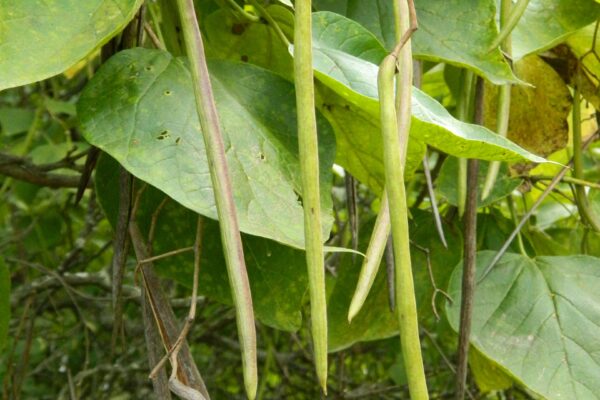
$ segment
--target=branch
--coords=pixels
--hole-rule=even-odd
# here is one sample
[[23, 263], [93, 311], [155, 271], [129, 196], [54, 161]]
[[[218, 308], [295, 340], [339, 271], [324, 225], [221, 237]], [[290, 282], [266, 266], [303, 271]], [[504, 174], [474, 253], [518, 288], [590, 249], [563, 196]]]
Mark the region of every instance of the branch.
[[[52, 173], [49, 172], [48, 166], [34, 164], [28, 159], [24, 157], [20, 157], [5, 153], [0, 153], [0, 174], [8, 176], [15, 179], [20, 180], [42, 186], [54, 188], [76, 188], [79, 184], [79, 175], [67, 175]], [[92, 186], [89, 182], [87, 187]]]
[[[180, 331], [173, 311], [154, 271], [152, 263], [145, 263], [141, 268], [145, 290], [145, 305], [154, 316], [157, 331], [168, 351], [175, 343]], [[191, 354], [187, 342], [183, 341], [178, 357], [178, 380], [186, 386], [198, 391], [207, 399], [211, 399]], [[138, 260], [144, 260], [149, 258], [148, 246], [143, 239], [136, 221], [130, 221], [129, 232], [132, 245]], [[151, 368], [160, 361], [160, 357], [154, 358], [155, 353], [149, 352]], [[147, 338], [152, 339], [153, 335], [147, 332]], [[146, 330], [152, 329], [146, 326]]]
[[[464, 255], [462, 285], [462, 293], [460, 319], [458, 354], [456, 400], [463, 400], [465, 395], [468, 364], [469, 338], [470, 338], [474, 296], [477, 243], [477, 188], [478, 184], [477, 180], [479, 168], [478, 160], [469, 158], [467, 169], [467, 193], [464, 220]], [[482, 78], [478, 77], [476, 85], [474, 123], [483, 125], [483, 103], [484, 83]]]

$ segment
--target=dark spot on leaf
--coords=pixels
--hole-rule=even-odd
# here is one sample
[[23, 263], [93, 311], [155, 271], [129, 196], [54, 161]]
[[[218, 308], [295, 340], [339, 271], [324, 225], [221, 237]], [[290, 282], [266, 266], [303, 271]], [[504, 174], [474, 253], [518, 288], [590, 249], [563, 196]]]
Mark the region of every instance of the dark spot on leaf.
[[262, 24], [268, 25], [268, 21], [265, 18], [261, 17], [260, 16], [259, 22]]
[[260, 154], [259, 152], [259, 159], [262, 161], [266, 160], [266, 157], [264, 153], [263, 155], [262, 151]]
[[244, 32], [246, 28], [247, 27], [243, 24], [234, 24], [232, 27], [231, 32], [232, 34], [237, 35], [242, 35]]
[[324, 108], [329, 111], [331, 111], [333, 109], [333, 105], [329, 104], [325, 104], [324, 102], [323, 107]]
[[178, 145], [181, 141], [181, 137], [177, 137], [175, 141], [176, 144]]
[[164, 93], [164, 95], [169, 96], [172, 94], [172, 91], [168, 90], [165, 90]]
[[152, 71], [153, 67], [151, 66], [146, 66], [145, 69], [147, 71]]
[[248, 62], [249, 58], [247, 55], [242, 55], [241, 57], [241, 61], [246, 62]]
[[179, 32], [177, 33], [181, 32], [181, 27], [177, 25], [175, 26], [176, 32]]

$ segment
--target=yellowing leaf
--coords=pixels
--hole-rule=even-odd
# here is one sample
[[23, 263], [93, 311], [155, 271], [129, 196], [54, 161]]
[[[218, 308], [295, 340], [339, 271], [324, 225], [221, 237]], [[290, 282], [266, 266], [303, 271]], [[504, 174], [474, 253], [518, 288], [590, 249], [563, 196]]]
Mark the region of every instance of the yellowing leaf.
[[[546, 156], [567, 146], [568, 140], [568, 117], [572, 102], [572, 97], [568, 88], [558, 74], [538, 56], [529, 56], [516, 63], [514, 67], [517, 76], [533, 86], [518, 85], [512, 86], [511, 95], [510, 119], [508, 134], [509, 139], [531, 152], [542, 156]], [[497, 88], [489, 85], [486, 89], [485, 114], [485, 125], [491, 129], [496, 129]]]

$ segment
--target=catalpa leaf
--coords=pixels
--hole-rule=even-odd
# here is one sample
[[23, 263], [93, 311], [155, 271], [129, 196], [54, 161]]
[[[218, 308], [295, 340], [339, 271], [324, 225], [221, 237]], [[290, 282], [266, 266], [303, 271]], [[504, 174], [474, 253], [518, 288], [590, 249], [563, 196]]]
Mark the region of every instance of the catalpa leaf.
[[[356, 177], [374, 190], [379, 190], [384, 181], [381, 164], [382, 154], [379, 127], [379, 109], [377, 84], [378, 62], [387, 52], [372, 34], [355, 22], [333, 13], [314, 13], [313, 18], [313, 63], [316, 77], [330, 92], [323, 91], [321, 108], [327, 117], [327, 107], [333, 104], [334, 116], [330, 119], [344, 152], [337, 160]], [[533, 154], [482, 126], [465, 123], [453, 118], [442, 105], [421, 91], [413, 88], [412, 107], [413, 114], [410, 136], [409, 151], [406, 171], [411, 172], [421, 160], [425, 143], [455, 156], [488, 160], [545, 162], [544, 159]], [[353, 32], [351, 41], [340, 34], [342, 27]], [[346, 127], [355, 127], [365, 126], [365, 115], [368, 120], [369, 129], [342, 129]], [[366, 152], [363, 143], [369, 143], [370, 151]], [[337, 121], [343, 121], [343, 127], [336, 128]]]
[[[468, 68], [496, 84], [518, 81], [505, 61], [499, 49], [488, 51], [498, 33], [496, 22], [496, 0], [422, 0], [415, 3], [419, 28], [412, 36], [413, 55], [419, 59], [445, 62], [460, 67]], [[374, 34], [389, 50], [393, 49], [395, 42], [393, 2], [385, 0], [315, 0], [316, 8], [322, 11], [333, 11], [355, 21]], [[347, 37], [342, 30], [338, 35]], [[338, 17], [327, 16], [330, 21]], [[316, 13], [320, 15], [326, 15], [326, 13]]]
[[[301, 311], [307, 288], [308, 280], [303, 252], [267, 239], [242, 233], [245, 258], [253, 300], [253, 306], [256, 318], [263, 323], [272, 327], [287, 331], [295, 331], [300, 328], [302, 320]], [[198, 289], [201, 294], [226, 305], [233, 305], [218, 223], [206, 217], [203, 222], [203, 236]], [[152, 246], [155, 255], [193, 245], [195, 238], [197, 214], [174, 201], [167, 201], [157, 218], [156, 231]], [[115, 226], [118, 214], [118, 192], [119, 166], [115, 160], [103, 153], [98, 163], [95, 182], [99, 202], [112, 225]], [[193, 252], [188, 252], [156, 261], [154, 265], [159, 275], [172, 279], [191, 290], [193, 279]], [[153, 213], [165, 198], [165, 194], [150, 186], [141, 194], [137, 215], [138, 224], [141, 232], [148, 232]]]
[[517, 60], [531, 53], [537, 53], [553, 47], [562, 42], [570, 35], [576, 31], [596, 21], [600, 16], [600, 5], [592, 0], [531, 0], [512, 34], [513, 59]]
[[104, 44], [125, 27], [135, 14], [143, 0], [66, 0], [44, 1], [4, 0], [0, 9], [0, 91], [7, 88], [23, 85], [51, 77], [66, 70], [97, 48]]
[[[113, 56], [100, 70], [86, 88], [78, 104], [78, 113], [85, 138], [92, 144], [109, 153], [132, 174], [158, 188], [189, 209], [213, 219], [217, 216], [209, 170], [196, 108], [191, 77], [185, 61], [158, 50], [132, 49]], [[292, 84], [266, 70], [247, 64], [219, 61], [208, 64], [223, 133], [227, 158], [241, 231], [255, 235], [266, 237], [297, 248], [303, 248], [304, 242], [294, 89]], [[318, 121], [324, 237], [328, 237], [332, 222], [331, 173], [335, 150], [334, 136], [325, 118], [319, 117]]]
[[[597, 333], [600, 322], [600, 294], [597, 289], [600, 284], [600, 258], [580, 255], [529, 258], [518, 254], [507, 253], [483, 280], [478, 283], [475, 294], [471, 336], [471, 344], [505, 371], [530, 389], [548, 399], [565, 399], [592, 400], [600, 398], [600, 338]], [[449, 322], [457, 331], [459, 324], [462, 265], [458, 264], [450, 280], [449, 292], [454, 302], [446, 307]], [[481, 279], [483, 272], [496, 253], [491, 250], [477, 253], [477, 280]]]

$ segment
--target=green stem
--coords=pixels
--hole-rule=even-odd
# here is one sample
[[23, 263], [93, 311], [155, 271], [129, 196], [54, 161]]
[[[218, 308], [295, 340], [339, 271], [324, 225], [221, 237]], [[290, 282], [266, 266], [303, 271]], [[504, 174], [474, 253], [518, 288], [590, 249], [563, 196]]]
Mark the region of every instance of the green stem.
[[[580, 81], [582, 72], [578, 71], [574, 88], [572, 118], [573, 140], [573, 177], [580, 180], [584, 178], [582, 152], [581, 111]], [[600, 219], [591, 208], [589, 204], [584, 186], [577, 185], [575, 190], [576, 196], [576, 200], [579, 212], [583, 220], [589, 224], [596, 232], [600, 232]]]
[[[497, 114], [497, 118], [496, 131], [498, 135], [506, 137], [508, 132], [510, 112], [511, 84], [506, 84], [499, 87]], [[495, 185], [501, 164], [499, 161], [494, 161], [489, 164], [488, 170], [481, 197], [483, 199], [487, 198]], [[501, 28], [505, 26], [509, 19], [512, 6], [512, 0], [502, 0], [500, 16], [500, 24]], [[509, 33], [504, 39], [501, 44], [501, 48], [507, 57], [511, 57], [512, 53], [511, 37]]]
[[[517, 227], [518, 221], [513, 199], [511, 195], [507, 196], [507, 203], [511, 216], [513, 222]], [[523, 256], [528, 257], [524, 244], [521, 233], [519, 232], [517, 236], [517, 241], [519, 248], [520, 251]]]
[[530, 0], [519, 0], [514, 6], [506, 19], [506, 23], [502, 26], [499, 34], [490, 46], [488, 52], [492, 51], [500, 45], [511, 33], [518, 23], [526, 9]]
[[[382, 132], [384, 143], [384, 162], [387, 194], [389, 201], [395, 264], [396, 296], [396, 309], [399, 320], [401, 346], [411, 399], [416, 400], [429, 399], [428, 395], [421, 352], [416, 304], [412, 271], [409, 240], [408, 213], [402, 161], [401, 140], [408, 138], [411, 114], [411, 80], [405, 80], [406, 76], [412, 75], [412, 60], [409, 41], [404, 48], [400, 42], [392, 54], [388, 55], [380, 65], [378, 77]], [[401, 21], [397, 25], [401, 33], [409, 30], [408, 3], [400, 0], [396, 9], [396, 19]], [[400, 111], [397, 117], [394, 90], [394, 78], [397, 59], [400, 63], [399, 70], [401, 75], [397, 78], [403, 83], [399, 88], [398, 99]]]
[[186, 48], [190, 62], [197, 108], [209, 163], [224, 251], [235, 310], [242, 355], [245, 388], [249, 399], [255, 399], [257, 385], [256, 335], [250, 288], [245, 263], [233, 194], [217, 112], [205, 57], [204, 48], [195, 13], [193, 0], [177, 0], [181, 19]]
[[257, 16], [248, 12], [243, 8], [234, 0], [225, 0], [227, 4], [231, 7], [238, 16], [250, 22], [259, 22], [260, 20], [261, 19]]
[[[163, 42], [167, 50], [174, 56], [180, 56], [184, 54], [183, 43], [181, 43], [181, 38], [179, 29], [180, 25], [178, 18], [177, 9], [174, 2], [170, 0], [157, 0], [160, 10], [160, 24], [157, 28], [162, 32], [162, 36]], [[151, 4], [153, 2], [147, 2]]]
[[297, 109], [299, 150], [302, 184], [302, 196], [304, 212], [304, 220], [306, 259], [309, 279], [309, 287], [311, 310], [311, 323], [316, 373], [323, 392], [327, 393], [327, 321], [324, 259], [323, 254], [319, 184], [319, 169], [317, 131], [315, 110], [313, 68], [312, 64], [312, 41], [311, 0], [297, 0], [295, 4], [296, 10], [294, 32], [294, 67]]
[[[568, 177], [566, 176], [562, 178], [562, 182], [592, 188], [600, 191], [600, 183], [596, 183], [581, 179], [579, 179], [572, 177]], [[531, 181], [550, 181], [554, 178], [551, 176], [539, 175], [531, 176], [521, 175], [520, 178], [527, 179]]]

